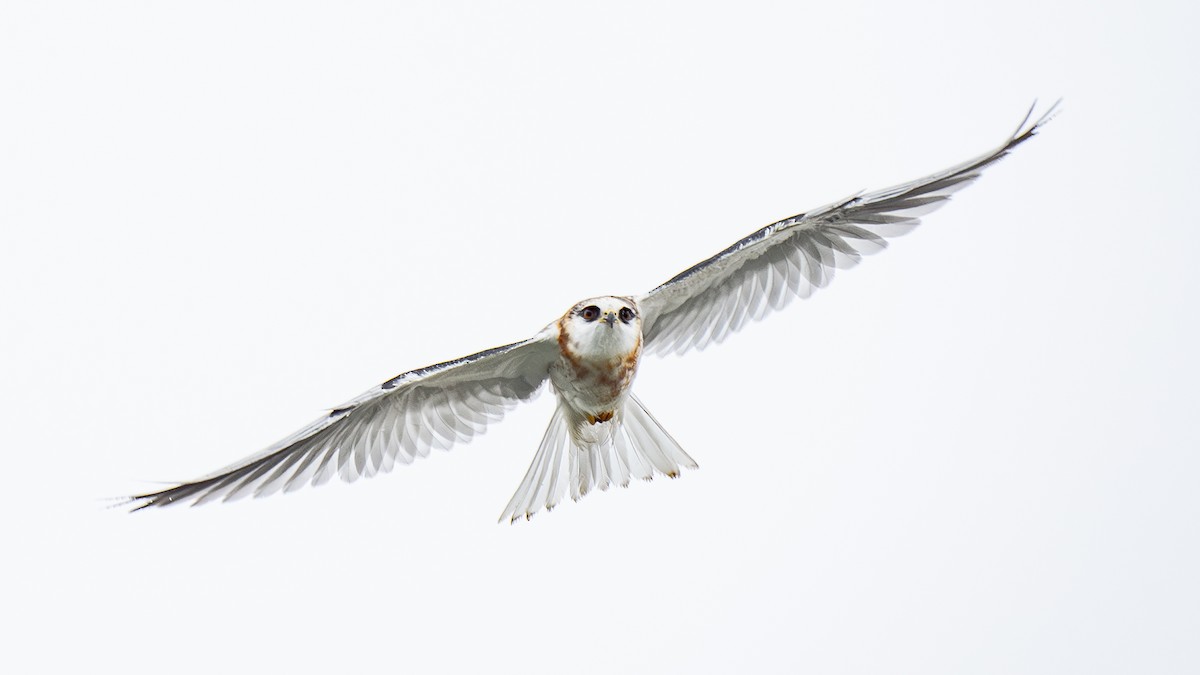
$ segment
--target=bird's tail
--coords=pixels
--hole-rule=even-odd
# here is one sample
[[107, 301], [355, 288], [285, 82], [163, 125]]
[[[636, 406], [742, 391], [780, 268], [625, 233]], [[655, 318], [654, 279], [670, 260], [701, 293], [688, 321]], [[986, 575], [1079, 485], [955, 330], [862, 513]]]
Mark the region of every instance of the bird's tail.
[[536, 454], [521, 484], [500, 517], [500, 521], [531, 517], [544, 507], [549, 511], [560, 502], [569, 489], [572, 500], [577, 500], [594, 489], [604, 490], [613, 485], [627, 486], [634, 477], [650, 481], [656, 473], [676, 478], [683, 468], [696, 469], [697, 464], [662, 427], [632, 393], [610, 420], [593, 424], [575, 414], [560, 402], [552, 418]]

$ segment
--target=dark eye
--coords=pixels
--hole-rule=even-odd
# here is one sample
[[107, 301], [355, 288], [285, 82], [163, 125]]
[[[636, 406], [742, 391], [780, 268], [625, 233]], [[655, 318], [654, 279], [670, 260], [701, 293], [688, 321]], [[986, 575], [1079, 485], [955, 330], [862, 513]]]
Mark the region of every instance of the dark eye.
[[634, 312], [628, 307], [623, 307], [619, 312], [619, 317], [623, 323], [628, 323], [633, 320], [634, 316]]
[[580, 315], [584, 320], [589, 322], [594, 321], [600, 316], [600, 309], [596, 306], [589, 306], [584, 308], [580, 311]]

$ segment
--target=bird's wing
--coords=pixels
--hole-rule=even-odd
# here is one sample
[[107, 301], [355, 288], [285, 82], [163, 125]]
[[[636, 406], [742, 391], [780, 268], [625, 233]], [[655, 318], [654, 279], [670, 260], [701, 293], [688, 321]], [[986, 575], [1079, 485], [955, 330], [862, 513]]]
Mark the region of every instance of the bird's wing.
[[637, 299], [642, 315], [645, 350], [655, 354], [680, 353], [718, 343], [748, 322], [785, 307], [794, 297], [807, 298], [814, 290], [830, 283], [836, 269], [853, 267], [866, 255], [885, 249], [889, 239], [912, 231], [921, 217], [942, 206], [953, 193], [972, 183], [987, 167], [1036, 134], [1055, 112], [1057, 103], [1031, 125], [1032, 107], [1014, 133], [1002, 145], [972, 160], [924, 178], [882, 190], [865, 193], [766, 226]]
[[291, 491], [309, 483], [319, 486], [336, 474], [348, 482], [389, 470], [397, 463], [411, 463], [415, 458], [427, 456], [432, 448], [445, 449], [478, 435], [518, 403], [533, 398], [547, 378], [550, 365], [558, 353], [556, 328], [553, 324], [529, 340], [483, 351], [466, 357], [406, 372], [356, 397], [287, 438], [257, 454], [204, 477], [160, 491], [131, 497], [135, 509], [181, 503], [200, 504], [220, 499], [230, 500], [252, 494], [259, 498], [280, 490]]

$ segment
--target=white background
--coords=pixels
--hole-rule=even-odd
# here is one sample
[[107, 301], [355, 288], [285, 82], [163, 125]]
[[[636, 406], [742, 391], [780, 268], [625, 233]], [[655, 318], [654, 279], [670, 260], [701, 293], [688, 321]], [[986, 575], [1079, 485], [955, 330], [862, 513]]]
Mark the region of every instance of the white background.
[[[6, 2], [0, 12], [0, 250], [3, 442], [3, 663], [5, 672], [920, 673], [1182, 673], [1200, 670], [1200, 535], [1196, 254], [1200, 231], [1190, 200], [1200, 177], [1195, 3], [926, 2], [729, 4], [663, 3], [239, 2]], [[643, 292], [766, 223], [847, 195], [934, 172], [1000, 143], [1036, 96], [1046, 105], [1062, 95], [1065, 110], [1048, 128], [883, 254], [838, 277], [830, 288], [700, 354], [644, 362], [636, 387], [642, 400], [702, 466], [679, 479], [600, 494], [513, 527], [494, 522], [534, 453], [553, 403], [544, 395], [475, 442], [370, 481], [233, 504], [128, 515], [105, 499], [209, 472], [274, 441], [344, 400], [402, 371], [527, 337], [587, 295]]]

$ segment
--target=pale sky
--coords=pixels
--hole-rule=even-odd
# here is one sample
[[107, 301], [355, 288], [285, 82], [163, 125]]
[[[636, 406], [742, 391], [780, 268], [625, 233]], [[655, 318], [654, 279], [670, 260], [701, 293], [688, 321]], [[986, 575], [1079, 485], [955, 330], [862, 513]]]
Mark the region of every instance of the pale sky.
[[[0, 277], [3, 313], [0, 390], [8, 447], [2, 599], [4, 672], [819, 673], [1184, 673], [1200, 671], [1200, 417], [1195, 213], [1184, 205], [1200, 175], [1200, 86], [1196, 4], [1091, 2], [705, 3], [206, 2], [14, 2], [0, 7]], [[1000, 144], [1036, 97], [1046, 106], [1061, 96], [1063, 114], [917, 229], [813, 296], [703, 352], [643, 362], [634, 391], [701, 467], [680, 478], [596, 494], [514, 527], [495, 523], [535, 452], [554, 402], [545, 394], [473, 442], [374, 479], [259, 500], [127, 515], [105, 499], [208, 473], [282, 438], [331, 407], [400, 372], [530, 336], [585, 296], [641, 293], [767, 223], [864, 190], [911, 180]]]

